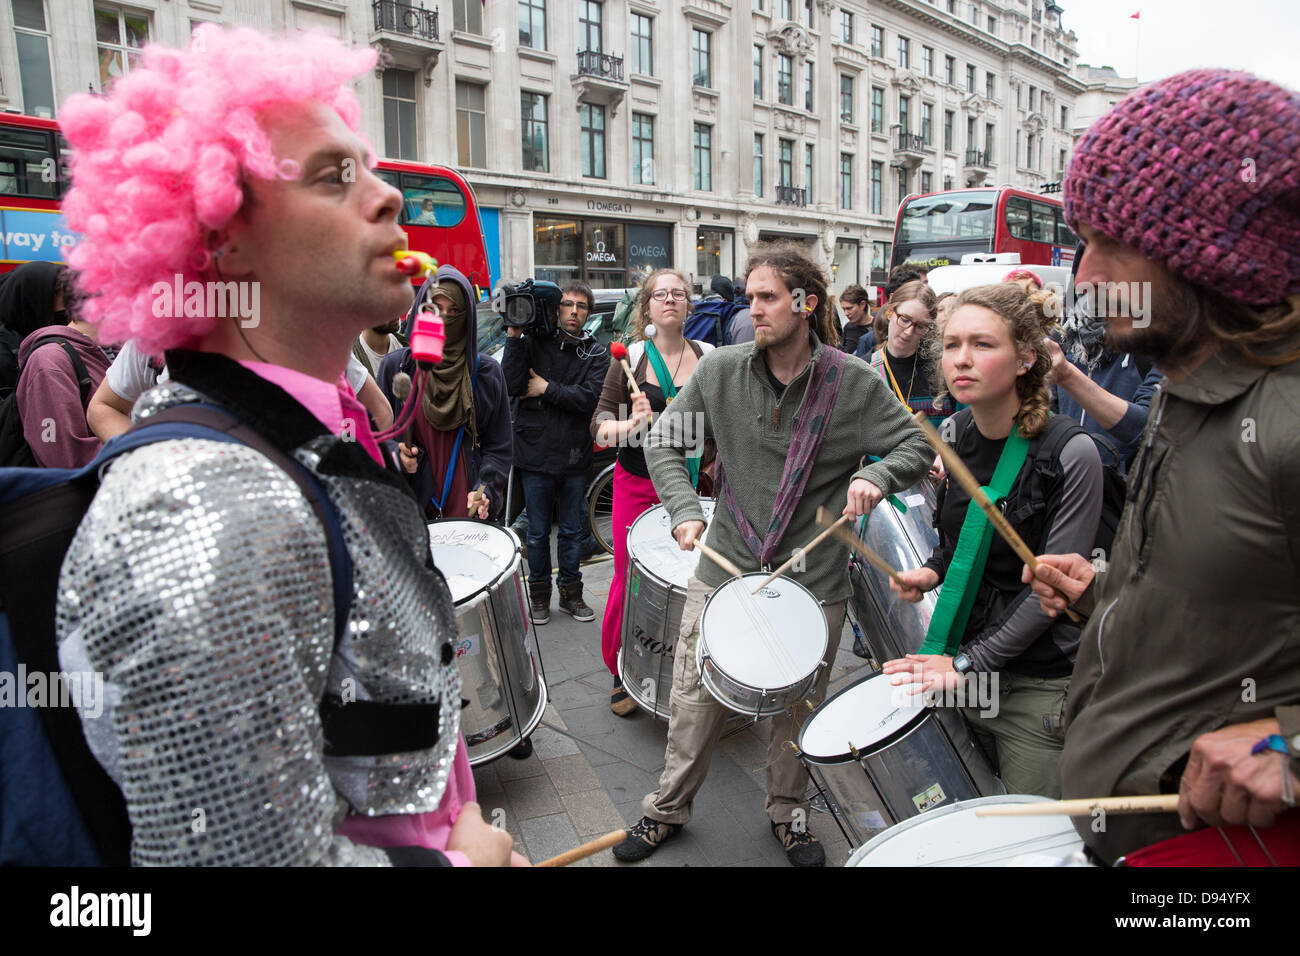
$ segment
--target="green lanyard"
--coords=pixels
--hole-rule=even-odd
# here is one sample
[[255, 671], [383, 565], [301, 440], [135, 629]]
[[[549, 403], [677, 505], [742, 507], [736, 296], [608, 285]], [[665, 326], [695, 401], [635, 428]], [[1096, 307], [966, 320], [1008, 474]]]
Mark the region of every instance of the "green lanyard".
[[[665, 398], [669, 403], [676, 395], [676, 388], [662, 356], [652, 341], [646, 339], [645, 344], [646, 354], [655, 371]], [[688, 454], [686, 462], [692, 486], [697, 488], [700, 470], [702, 449], [692, 454]], [[690, 348], [688, 341], [683, 347]]]
[[[994, 528], [976, 502], [971, 500], [960, 533], [954, 555], [947, 570], [934, 613], [919, 653], [953, 655], [960, 646], [983, 575], [992, 542]], [[1009, 493], [1026, 460], [1029, 441], [1021, 436], [1017, 427], [1013, 427], [1001, 453], [990, 485], [983, 489], [995, 506], [999, 505]]]

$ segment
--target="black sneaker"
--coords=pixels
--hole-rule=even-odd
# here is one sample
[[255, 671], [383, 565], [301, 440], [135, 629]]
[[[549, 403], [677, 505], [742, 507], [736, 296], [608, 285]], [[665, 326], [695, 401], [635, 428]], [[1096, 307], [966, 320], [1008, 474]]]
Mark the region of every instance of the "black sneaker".
[[683, 828], [679, 825], [659, 822], [643, 816], [641, 820], [627, 831], [626, 841], [613, 847], [613, 856], [622, 862], [635, 862], [649, 857], [667, 840], [678, 833]]
[[819, 841], [804, 826], [797, 829], [790, 823], [771, 823], [772, 832], [781, 843], [791, 865], [797, 867], [820, 867], [825, 865], [825, 852]]

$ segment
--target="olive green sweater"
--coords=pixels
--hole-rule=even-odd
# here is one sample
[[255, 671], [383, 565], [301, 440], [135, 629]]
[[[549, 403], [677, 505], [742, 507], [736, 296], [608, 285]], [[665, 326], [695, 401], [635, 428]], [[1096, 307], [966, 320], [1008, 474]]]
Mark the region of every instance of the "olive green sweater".
[[[652, 429], [646, 443], [646, 459], [655, 488], [668, 511], [674, 528], [689, 520], [704, 520], [700, 504], [687, 476], [685, 448], [713, 437], [727, 476], [743, 514], [761, 536], [770, 524], [775, 497], [787, 458], [795, 417], [803, 402], [815, 363], [819, 360], [824, 346], [813, 337], [813, 360], [787, 386], [780, 399], [769, 381], [763, 355], [752, 343], [719, 348], [708, 354]], [[774, 567], [789, 558], [794, 548], [805, 545], [823, 529], [814, 520], [819, 505], [839, 516], [846, 504], [848, 486], [854, 478], [865, 478], [889, 494], [908, 488], [926, 474], [935, 456], [903, 406], [865, 362], [850, 355], [824, 439], [816, 457], [803, 494], [773, 560]], [[825, 604], [846, 600], [851, 591], [846, 547], [830, 538], [806, 556], [804, 570], [788, 572]], [[745, 572], [759, 569], [727, 508], [719, 501], [708, 537], [709, 544]], [[729, 575], [702, 555], [696, 574], [712, 588], [721, 585]], [[860, 467], [864, 456], [877, 456], [882, 460]]]

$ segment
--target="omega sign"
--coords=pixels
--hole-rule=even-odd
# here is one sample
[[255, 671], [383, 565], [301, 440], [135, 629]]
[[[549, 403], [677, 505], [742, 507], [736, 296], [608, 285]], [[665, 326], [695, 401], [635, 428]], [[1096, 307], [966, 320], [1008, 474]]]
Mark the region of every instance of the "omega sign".
[[588, 210], [605, 212], [632, 213], [633, 209], [631, 203], [607, 200], [593, 200], [587, 201], [587, 206]]
[[606, 243], [603, 241], [597, 241], [595, 251], [590, 251], [586, 253], [586, 261], [600, 263], [612, 263], [616, 261], [614, 254], [606, 251]]
[[667, 257], [668, 253], [665, 246], [657, 244], [649, 244], [639, 245], [635, 244], [630, 247], [630, 253], [633, 258], [659, 259]]

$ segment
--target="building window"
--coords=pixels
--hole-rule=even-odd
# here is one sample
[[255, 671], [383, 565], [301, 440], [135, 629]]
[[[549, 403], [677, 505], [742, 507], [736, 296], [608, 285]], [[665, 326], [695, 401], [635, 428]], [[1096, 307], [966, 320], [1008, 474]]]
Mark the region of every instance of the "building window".
[[995, 129], [994, 124], [985, 124], [985, 146], [986, 160], [989, 164], [993, 164], [993, 157], [994, 153], [993, 149], [995, 134]]
[[522, 91], [521, 96], [523, 171], [549, 172], [548, 126], [547, 113], [547, 95]]
[[854, 25], [852, 12], [845, 10], [841, 10], [841, 37], [843, 42], [847, 44], [852, 44], [854, 40]]
[[880, 215], [882, 211], [882, 193], [883, 163], [879, 161], [871, 161], [870, 214]]
[[872, 132], [883, 132], [883, 123], [884, 89], [879, 87], [872, 87], [871, 92], [871, 128]]
[[954, 120], [955, 116], [953, 111], [944, 111], [944, 128], [943, 132], [944, 142], [944, 150], [950, 152], [954, 150]]
[[955, 57], [945, 55], [945, 82], [950, 85], [955, 85], [955, 68], [956, 64]]
[[711, 89], [711, 33], [693, 28], [692, 33], [692, 61], [693, 85]]
[[1059, 149], [1059, 155], [1058, 166], [1056, 172], [1058, 178], [1063, 177], [1067, 168], [1067, 149]]
[[789, 188], [793, 186], [793, 140], [781, 139], [779, 145], [778, 186]]
[[849, 154], [841, 154], [840, 163], [840, 204], [842, 209], [851, 209], [853, 204], [853, 156]]
[[779, 5], [779, 18], [783, 20], [790, 21], [794, 20], [794, 0], [780, 0]]
[[50, 38], [42, 0], [14, 0], [13, 11], [23, 107], [26, 114], [53, 118], [55, 114], [55, 98], [53, 89], [50, 52]]
[[482, 35], [483, 3], [479, 0], [453, 0], [453, 29], [458, 31]]
[[923, 194], [928, 194], [932, 192], [932, 174], [929, 172], [921, 172], [921, 181], [920, 192]]
[[907, 37], [900, 36], [898, 39], [898, 67], [905, 69], [910, 68], [910, 41]]
[[801, 17], [800, 22], [809, 29], [813, 29], [814, 25], [814, 15], [813, 10], [814, 4], [814, 0], [803, 0], [801, 12]]
[[927, 76], [934, 76], [934, 48], [922, 46], [922, 67], [923, 73]]
[[418, 159], [416, 129], [415, 73], [411, 71], [391, 69], [384, 71], [382, 79], [384, 108], [385, 152], [388, 157], [413, 161]]
[[580, 127], [580, 143], [582, 176], [592, 178], [605, 178], [605, 110], [603, 106], [585, 103], [581, 103], [579, 107]]
[[462, 166], [486, 168], [486, 127], [485, 86], [457, 81], [456, 87], [458, 164]]
[[631, 13], [631, 72], [649, 76], [654, 75], [653, 64], [653, 41], [652, 36], [653, 18], [637, 13]]
[[778, 55], [778, 99], [781, 104], [788, 105], [793, 105], [793, 59], [790, 55]]
[[996, 99], [996, 76], [991, 72], [986, 72], [986, 97], [991, 100]]
[[924, 145], [928, 146], [932, 145], [932, 114], [933, 108], [931, 104], [927, 103], [923, 103], [921, 117], [921, 134]]
[[1068, 106], [1060, 106], [1060, 128], [1064, 130], [1069, 130], [1068, 111]]
[[897, 205], [901, 206], [906, 197], [910, 192], [910, 182], [909, 171], [904, 168], [897, 170]]
[[904, 133], [910, 132], [910, 97], [906, 96], [900, 96], [898, 117], [899, 123]]
[[633, 166], [632, 175], [634, 184], [649, 185], [654, 184], [654, 117], [646, 114], [632, 113], [633, 142]]
[[805, 110], [811, 112], [814, 108], [814, 93], [815, 89], [814, 70], [814, 64], [810, 61], [805, 61], [804, 68], [804, 85], [805, 89], [804, 106]]
[[967, 135], [966, 142], [968, 150], [975, 150], [979, 148], [976, 141], [976, 119], [973, 117], [968, 117], [967, 124]]
[[1026, 137], [1026, 159], [1025, 168], [1034, 169], [1034, 138], [1031, 134]]
[[753, 48], [753, 76], [754, 98], [759, 101], [763, 98], [763, 47], [756, 45]]
[[693, 147], [694, 159], [694, 188], [699, 191], [712, 191], [711, 146], [711, 126], [705, 124], [695, 123]]
[[950, 175], [945, 175], [943, 181], [943, 187], [945, 191], [953, 190], [953, 179]]
[[[95, 6], [94, 10], [100, 90], [105, 92], [118, 79], [138, 64], [142, 48], [149, 39], [149, 26], [147, 14], [128, 13], [120, 9]], [[14, 7], [34, 7], [40, 4], [36, 3], [19, 3]]]
[[971, 93], [975, 92], [976, 86], [976, 70], [975, 65], [967, 64], [966, 71], [966, 82], [967, 92]]
[[805, 169], [804, 184], [806, 192], [806, 201], [810, 203], [813, 201], [814, 169], [814, 147], [810, 144], [805, 144]]
[[1038, 92], [1037, 87], [1031, 85], [1029, 88], [1029, 108], [1030, 112], [1037, 112], [1038, 108]]
[[755, 134], [753, 150], [753, 171], [754, 193], [756, 197], [762, 197], [764, 189], [764, 138], [762, 134]]
[[852, 125], [854, 121], [854, 80], [852, 76], [845, 74], [840, 74], [840, 104], [841, 122]]
[[957, 11], [956, 6], [957, 0], [946, 0], [946, 8], [948, 13], [955, 15]]
[[581, 50], [590, 52], [603, 53], [602, 17], [602, 4], [596, 0], [580, 0], [579, 7], [579, 38], [582, 45]]
[[996, 18], [992, 16], [988, 16], [987, 21], [988, 32], [992, 34], [996, 35], [998, 30], [998, 23]]
[[547, 49], [546, 34], [546, 15], [545, 0], [518, 0], [518, 29], [520, 46], [543, 50]]
[[883, 58], [884, 39], [884, 31], [883, 27], [873, 24], [871, 27], [871, 55], [879, 58]]

